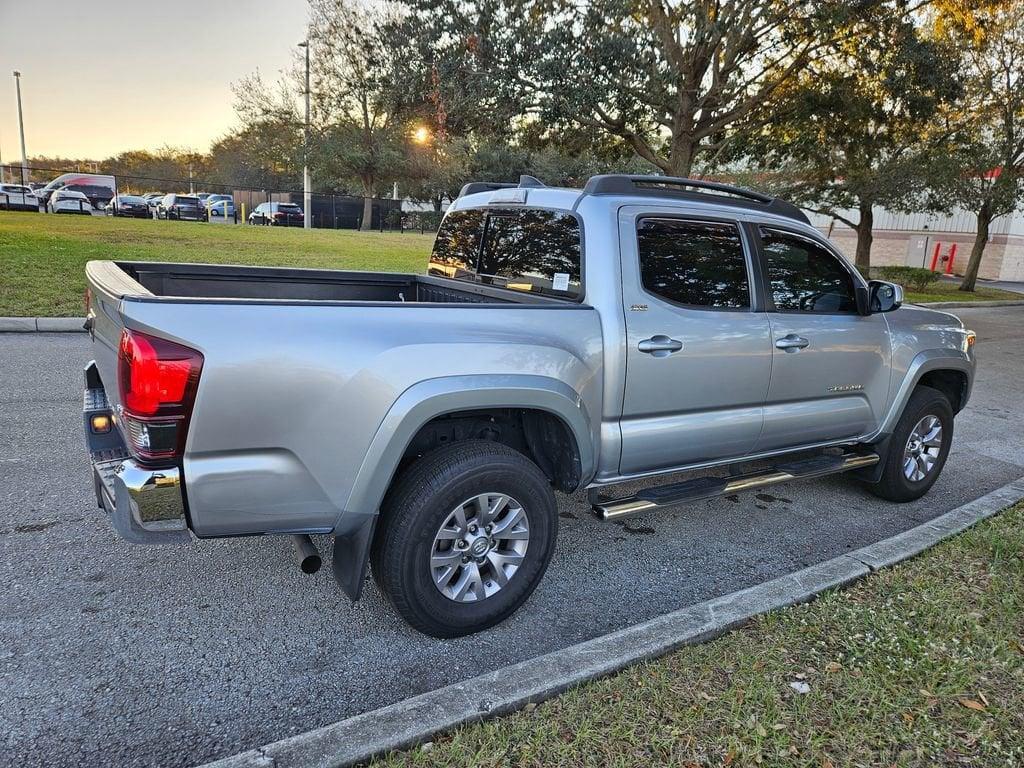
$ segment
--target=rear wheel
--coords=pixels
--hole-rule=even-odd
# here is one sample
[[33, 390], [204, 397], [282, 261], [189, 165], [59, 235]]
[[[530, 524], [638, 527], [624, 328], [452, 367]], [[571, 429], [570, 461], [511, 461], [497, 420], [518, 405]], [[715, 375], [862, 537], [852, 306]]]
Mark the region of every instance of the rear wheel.
[[487, 441], [469, 441], [438, 449], [413, 463], [400, 477], [385, 500], [372, 554], [373, 576], [396, 609], [414, 628], [436, 637], [449, 638], [479, 632], [504, 620], [526, 601], [543, 576], [552, 555], [558, 522], [556, 503], [548, 479], [534, 463], [510, 447]]
[[953, 434], [953, 412], [947, 397], [939, 391], [926, 386], [919, 386], [912, 394], [898, 422], [891, 438], [880, 481], [869, 486], [871, 491], [882, 498], [898, 502], [917, 500], [928, 491], [938, 478], [947, 459]]

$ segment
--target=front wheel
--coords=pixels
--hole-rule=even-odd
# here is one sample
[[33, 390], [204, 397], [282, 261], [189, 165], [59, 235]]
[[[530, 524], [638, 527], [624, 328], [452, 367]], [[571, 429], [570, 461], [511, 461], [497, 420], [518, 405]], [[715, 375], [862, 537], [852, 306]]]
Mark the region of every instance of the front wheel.
[[399, 478], [385, 499], [371, 557], [375, 580], [403, 618], [420, 631], [438, 638], [452, 638], [481, 631], [506, 619], [527, 600], [543, 576], [552, 555], [558, 524], [557, 507], [549, 481], [536, 465], [520, 453], [499, 443], [473, 440], [441, 448], [416, 461]]
[[948, 399], [943, 393], [926, 386], [919, 386], [912, 394], [892, 434], [880, 481], [868, 486], [874, 494], [891, 501], [904, 502], [915, 500], [925, 495], [938, 478], [947, 459], [952, 440], [954, 415]]

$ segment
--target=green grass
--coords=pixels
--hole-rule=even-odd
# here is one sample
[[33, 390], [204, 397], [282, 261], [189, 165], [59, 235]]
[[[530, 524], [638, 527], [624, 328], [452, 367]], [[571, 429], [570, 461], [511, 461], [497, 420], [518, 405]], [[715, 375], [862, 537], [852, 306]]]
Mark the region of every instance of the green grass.
[[[305, 230], [160, 221], [0, 212], [0, 316], [77, 316], [83, 314], [84, 264], [91, 259], [115, 259], [223, 263], [413, 272], [423, 272], [433, 239], [433, 235], [364, 233], [348, 230]], [[981, 286], [973, 293], [960, 293], [953, 284], [941, 282], [924, 293], [907, 292], [907, 302], [970, 301], [993, 299], [1021, 300], [1021, 295]]]
[[433, 239], [432, 235], [359, 232], [348, 230], [305, 230], [213, 224], [0, 212], [0, 316], [77, 316], [83, 314], [84, 266], [91, 259], [111, 259], [222, 263], [413, 272], [424, 272]]
[[[466, 726], [437, 739], [429, 747], [392, 754], [374, 764], [382, 766], [691, 766], [778, 766], [782, 768], [846, 766], [1019, 766], [1024, 762], [1024, 507], [1020, 505], [915, 559], [872, 576], [844, 590], [831, 591], [812, 603], [769, 614], [711, 643], [689, 647], [664, 658], [575, 689], [555, 699], [499, 719]], [[811, 690], [802, 696], [789, 685], [804, 681]]]
[[958, 288], [959, 284], [943, 280], [929, 286], [925, 292], [905, 291], [905, 301], [913, 303], [920, 303], [954, 301], [1014, 300], [1019, 301], [1024, 300], [1024, 295], [998, 289], [977, 285], [974, 292], [961, 292]]

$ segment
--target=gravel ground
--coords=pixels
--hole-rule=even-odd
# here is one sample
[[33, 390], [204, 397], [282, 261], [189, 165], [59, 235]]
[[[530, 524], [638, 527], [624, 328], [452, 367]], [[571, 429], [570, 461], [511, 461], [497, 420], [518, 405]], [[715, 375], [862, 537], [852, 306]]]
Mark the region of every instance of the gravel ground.
[[958, 417], [955, 443], [947, 468], [929, 496], [910, 505], [892, 505], [877, 500], [843, 476], [703, 502], [612, 525], [590, 517], [582, 493], [563, 500], [558, 548], [546, 578], [529, 603], [511, 620], [482, 636], [442, 642], [413, 633], [396, 617], [371, 583], [360, 603], [352, 607], [331, 582], [329, 567], [310, 577], [298, 572], [287, 538], [203, 541], [189, 546], [142, 547], [121, 542], [94, 503], [81, 430], [81, 368], [90, 356], [84, 335], [0, 334], [0, 535], [0, 732], [3, 736], [0, 766], [193, 765], [319, 726], [789, 572], [905, 530], [1024, 474], [1023, 441], [1024, 309], [961, 309], [960, 314], [979, 334], [980, 372], [970, 407]]

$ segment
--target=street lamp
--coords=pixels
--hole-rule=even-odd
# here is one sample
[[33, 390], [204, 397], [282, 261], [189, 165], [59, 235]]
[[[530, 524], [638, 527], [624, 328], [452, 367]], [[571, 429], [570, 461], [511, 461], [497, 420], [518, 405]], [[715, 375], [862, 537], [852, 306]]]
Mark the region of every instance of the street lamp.
[[15, 70], [13, 73], [16, 81], [17, 105], [22, 156], [21, 173], [21, 181], [22, 185], [26, 185], [27, 167], [27, 157], [23, 119], [21, 91], [20, 86], [20, 79], [21, 75], [20, 71]]
[[306, 40], [298, 43], [298, 46], [305, 49], [305, 112], [303, 156], [304, 161], [303, 174], [304, 228], [311, 229], [312, 225], [311, 196], [311, 179], [308, 162], [309, 146], [310, 104], [310, 63], [309, 42]]

